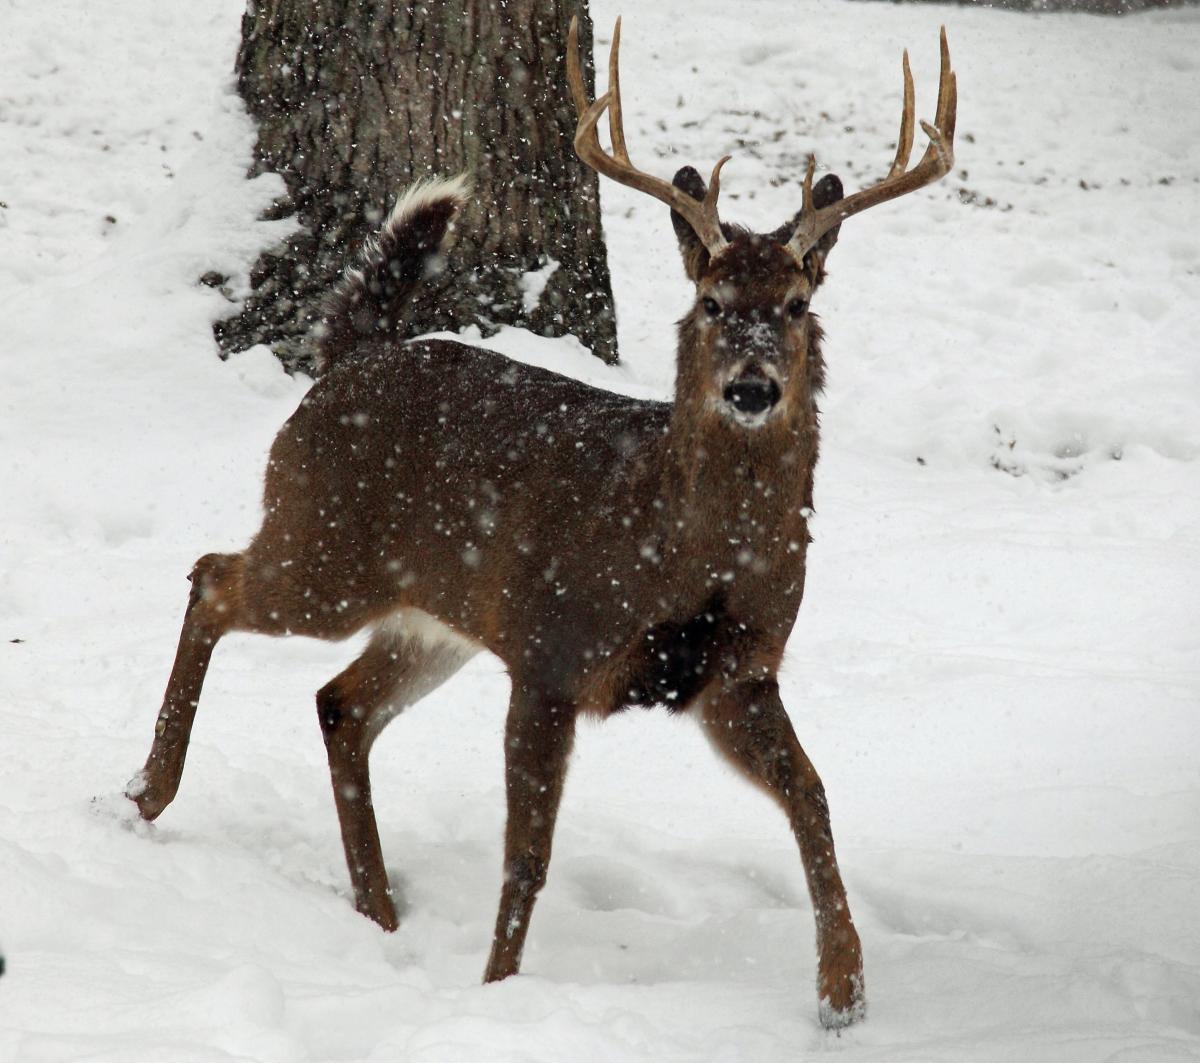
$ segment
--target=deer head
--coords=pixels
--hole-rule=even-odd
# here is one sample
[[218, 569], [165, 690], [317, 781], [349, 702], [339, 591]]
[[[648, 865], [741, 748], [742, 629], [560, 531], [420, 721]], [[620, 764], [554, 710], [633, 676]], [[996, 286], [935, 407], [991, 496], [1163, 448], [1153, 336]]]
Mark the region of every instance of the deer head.
[[[717, 208], [721, 171], [729, 155], [715, 163], [708, 183], [691, 167], [680, 168], [671, 184], [638, 170], [630, 160], [623, 130], [619, 73], [620, 21], [618, 17], [609, 54], [609, 92], [589, 103], [578, 57], [577, 23], [572, 20], [567, 53], [568, 76], [579, 119], [574, 145], [580, 158], [598, 172], [669, 204], [687, 275], [695, 287], [695, 302], [679, 326], [677, 399], [719, 416], [739, 429], [752, 430], [810, 412], [823, 382], [819, 326], [809, 307], [814, 293], [825, 278], [825, 262], [845, 218], [939, 180], [952, 168], [956, 89], [944, 28], [941, 35], [941, 73], [935, 126], [921, 122], [930, 142], [917, 166], [907, 169], [913, 143], [914, 91], [907, 53], [903, 55], [904, 103], [895, 159], [886, 177], [880, 183], [844, 198], [841, 180], [829, 173], [814, 185], [815, 159], [811, 155], [803, 183], [803, 207], [792, 219], [771, 233], [761, 234], [720, 221]], [[604, 111], [609, 113], [610, 153], [600, 146], [597, 124]]]

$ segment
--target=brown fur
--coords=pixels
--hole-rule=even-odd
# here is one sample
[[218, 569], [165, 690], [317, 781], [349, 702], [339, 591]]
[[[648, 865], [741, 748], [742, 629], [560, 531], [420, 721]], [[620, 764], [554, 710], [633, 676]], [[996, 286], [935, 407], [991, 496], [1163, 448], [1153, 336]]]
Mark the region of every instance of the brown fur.
[[[471, 653], [483, 647], [503, 660], [513, 680], [506, 735], [505, 877], [486, 980], [517, 971], [533, 905], [549, 866], [553, 828], [577, 716], [657, 703], [696, 715], [719, 752], [780, 803], [796, 836], [816, 914], [822, 1018], [835, 1026], [863, 1012], [861, 956], [834, 855], [824, 792], [779, 700], [776, 673], [802, 598], [818, 436], [817, 396], [824, 378], [819, 328], [812, 315], [786, 309], [814, 295], [832, 239], [798, 263], [778, 238], [730, 230], [732, 244], [713, 261], [684, 234], [680, 246], [697, 289], [696, 303], [679, 324], [676, 400], [668, 404], [626, 398], [447, 340], [399, 343], [370, 331], [318, 381], [276, 438], [267, 468], [263, 526], [243, 554], [202, 558], [152, 751], [131, 795], [146, 818], [156, 818], [176, 794], [196, 702], [213, 645], [229, 629], [338, 639], [375, 624], [367, 650], [318, 694], [318, 710], [357, 908], [388, 930], [396, 925], [371, 799], [367, 761], [372, 740], [389, 718], [452, 674]], [[721, 403], [728, 379], [770, 370], [779, 378], [779, 402], [760, 428], [744, 428]]]

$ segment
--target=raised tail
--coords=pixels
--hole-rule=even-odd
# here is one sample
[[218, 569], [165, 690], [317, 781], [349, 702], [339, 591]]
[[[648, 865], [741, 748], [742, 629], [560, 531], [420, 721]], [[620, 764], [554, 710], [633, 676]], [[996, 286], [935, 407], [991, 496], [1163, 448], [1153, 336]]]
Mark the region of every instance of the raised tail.
[[369, 336], [396, 335], [403, 318], [406, 303], [425, 277], [441, 270], [443, 257], [457, 215], [467, 202], [470, 192], [468, 179], [462, 175], [448, 179], [432, 179], [416, 182], [400, 198], [378, 233], [365, 241], [352, 264], [326, 300], [316, 335], [315, 359], [318, 371], [325, 371]]

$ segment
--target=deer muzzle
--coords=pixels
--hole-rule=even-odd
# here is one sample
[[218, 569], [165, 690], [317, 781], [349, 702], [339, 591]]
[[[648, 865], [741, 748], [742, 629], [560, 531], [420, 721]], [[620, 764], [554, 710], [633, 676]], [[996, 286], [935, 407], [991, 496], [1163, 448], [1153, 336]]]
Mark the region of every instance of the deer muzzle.
[[727, 415], [739, 425], [749, 428], [757, 428], [764, 424], [782, 397], [782, 389], [776, 376], [764, 367], [746, 367], [727, 384], [722, 394]]

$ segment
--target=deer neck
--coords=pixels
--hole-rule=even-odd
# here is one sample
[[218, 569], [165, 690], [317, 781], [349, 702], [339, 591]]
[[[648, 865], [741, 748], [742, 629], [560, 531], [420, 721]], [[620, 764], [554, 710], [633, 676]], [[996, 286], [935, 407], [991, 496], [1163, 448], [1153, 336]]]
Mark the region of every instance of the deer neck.
[[732, 572], [730, 566], [765, 565], [775, 569], [792, 561], [801, 563], [808, 538], [806, 520], [811, 510], [813, 474], [818, 454], [818, 420], [815, 402], [784, 410], [761, 428], [747, 431], [713, 410], [700, 391], [680, 380], [669, 428], [663, 440], [663, 513], [668, 551], [679, 558], [689, 558], [702, 567]]

